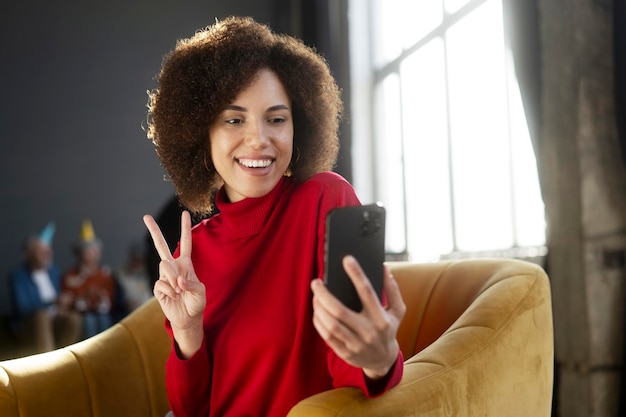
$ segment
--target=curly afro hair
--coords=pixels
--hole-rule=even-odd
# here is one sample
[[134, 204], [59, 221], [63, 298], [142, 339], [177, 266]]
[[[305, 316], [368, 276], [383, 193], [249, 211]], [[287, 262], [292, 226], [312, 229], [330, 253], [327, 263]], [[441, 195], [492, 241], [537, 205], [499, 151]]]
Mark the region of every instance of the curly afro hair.
[[248, 17], [230, 17], [196, 33], [191, 38], [178, 40], [174, 50], [166, 55], [158, 78], [159, 87], [149, 93], [148, 112], [148, 136], [154, 143], [158, 157], [175, 186], [181, 203], [195, 213], [202, 214], [212, 212], [214, 193], [224, 183], [211, 162], [208, 128], [226, 106], [233, 102], [239, 92], [251, 84], [260, 70], [268, 69], [274, 72], [282, 82], [291, 101], [294, 126], [294, 149], [290, 170], [296, 180], [303, 181], [318, 172], [333, 169], [339, 148], [338, 130], [343, 108], [339, 90], [326, 62], [316, 51], [293, 37], [275, 33], [267, 26], [256, 22]]

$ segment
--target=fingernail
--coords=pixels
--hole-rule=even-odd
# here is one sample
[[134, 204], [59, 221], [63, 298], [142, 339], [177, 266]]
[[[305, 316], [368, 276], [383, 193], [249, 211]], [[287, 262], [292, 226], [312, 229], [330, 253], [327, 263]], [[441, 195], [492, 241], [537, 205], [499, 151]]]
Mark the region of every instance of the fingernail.
[[351, 255], [347, 255], [344, 257], [344, 261], [352, 264], [356, 262], [356, 259]]

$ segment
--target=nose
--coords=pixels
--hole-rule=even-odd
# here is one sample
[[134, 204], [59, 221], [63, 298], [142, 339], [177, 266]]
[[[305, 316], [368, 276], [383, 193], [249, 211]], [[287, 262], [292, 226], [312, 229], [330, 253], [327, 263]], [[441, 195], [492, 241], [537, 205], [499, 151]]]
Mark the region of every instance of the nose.
[[269, 142], [269, 137], [262, 121], [248, 123], [247, 128], [245, 132], [245, 136], [244, 141], [247, 146], [253, 149], [260, 149], [266, 146]]

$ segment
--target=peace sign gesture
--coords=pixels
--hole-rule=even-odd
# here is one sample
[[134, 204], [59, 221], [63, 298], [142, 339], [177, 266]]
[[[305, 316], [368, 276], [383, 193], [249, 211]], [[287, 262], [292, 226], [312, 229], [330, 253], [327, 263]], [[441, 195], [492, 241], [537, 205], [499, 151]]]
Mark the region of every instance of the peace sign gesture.
[[160, 229], [153, 217], [147, 214], [143, 218], [144, 222], [150, 233], [156, 249], [161, 259], [159, 266], [159, 277], [154, 286], [154, 294], [171, 326], [180, 352], [184, 358], [188, 358], [200, 348], [203, 338], [203, 314], [206, 304], [206, 292], [204, 284], [200, 282], [196, 275], [191, 259], [192, 243], [190, 214], [185, 210], [181, 216], [181, 229], [179, 257], [174, 259]]

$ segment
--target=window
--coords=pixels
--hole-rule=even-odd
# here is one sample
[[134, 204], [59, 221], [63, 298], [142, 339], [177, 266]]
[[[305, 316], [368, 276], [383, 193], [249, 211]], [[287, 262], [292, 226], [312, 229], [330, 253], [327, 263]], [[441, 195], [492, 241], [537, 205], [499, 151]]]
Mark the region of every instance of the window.
[[501, 0], [352, 0], [349, 4], [351, 59], [351, 117], [355, 188], [364, 202], [381, 201], [387, 207], [387, 251], [417, 261], [428, 261], [463, 253], [500, 253], [523, 249], [530, 252], [521, 256], [532, 256], [545, 251], [545, 221], [535, 161], [510, 52], [504, 35]]

